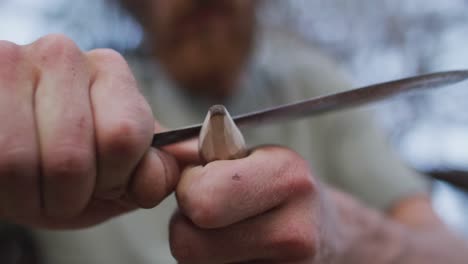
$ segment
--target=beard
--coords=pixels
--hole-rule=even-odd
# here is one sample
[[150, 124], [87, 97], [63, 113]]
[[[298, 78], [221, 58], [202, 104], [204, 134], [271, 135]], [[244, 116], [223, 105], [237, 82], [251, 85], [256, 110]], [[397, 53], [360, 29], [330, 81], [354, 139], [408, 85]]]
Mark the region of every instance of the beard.
[[172, 79], [183, 87], [193, 91], [215, 94], [222, 94], [222, 90], [232, 90], [232, 83], [240, 73], [242, 68], [247, 61], [252, 49], [255, 24], [255, 16], [252, 8], [239, 4], [243, 2], [215, 0], [211, 1], [185, 1], [175, 0], [181, 5], [179, 9], [174, 9], [172, 14], [166, 14], [172, 19], [164, 19], [165, 23], [160, 25], [154, 41], [156, 44], [154, 49], [157, 57]]

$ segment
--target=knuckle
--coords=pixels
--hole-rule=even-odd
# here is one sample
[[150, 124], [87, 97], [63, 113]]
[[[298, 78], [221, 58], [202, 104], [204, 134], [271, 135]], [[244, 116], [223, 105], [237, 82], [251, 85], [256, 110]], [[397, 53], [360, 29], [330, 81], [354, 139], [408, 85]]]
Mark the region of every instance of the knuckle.
[[52, 34], [41, 38], [35, 42], [32, 46], [34, 51], [40, 54], [39, 59], [41, 64], [50, 65], [48, 66], [68, 64], [73, 65], [79, 62], [83, 62], [83, 57], [82, 53], [78, 47], [73, 40], [66, 36], [61, 34]]
[[298, 154], [291, 150], [287, 150], [285, 155], [284, 162], [280, 166], [278, 171], [279, 177], [284, 177], [284, 187], [285, 191], [299, 195], [302, 194], [308, 194], [315, 193], [317, 189], [316, 182], [311, 172], [311, 169], [307, 161]]
[[187, 217], [198, 227], [207, 229], [219, 227], [221, 216], [221, 209], [219, 208], [219, 204], [214, 197], [209, 191], [199, 192], [189, 191], [181, 191], [177, 192], [177, 196], [178, 202], [182, 210]]
[[205, 195], [199, 195], [203, 198], [196, 199], [190, 207], [191, 207], [188, 213], [190, 218], [194, 224], [201, 228], [214, 228], [218, 226], [220, 217], [218, 212], [221, 211], [216, 208], [216, 204], [214, 200], [209, 198]]
[[49, 154], [45, 162], [44, 166], [44, 170], [47, 176], [59, 181], [66, 181], [73, 180], [69, 177], [78, 177], [90, 173], [90, 169], [92, 168], [91, 159], [91, 154], [86, 150], [81, 148], [73, 147], [63, 147]]
[[24, 175], [25, 171], [30, 171], [36, 165], [35, 160], [31, 153], [28, 149], [24, 148], [17, 148], [13, 149], [7, 150], [2, 151], [0, 158], [0, 176], [4, 179], [10, 179], [14, 180], [18, 178], [18, 176]]
[[127, 65], [126, 61], [122, 55], [118, 52], [112, 49], [96, 49], [89, 52], [88, 51], [88, 56], [90, 56], [96, 60], [98, 62], [102, 62], [104, 61], [113, 65], [118, 64], [116, 65], [122, 64]]
[[294, 193], [301, 194], [312, 194], [316, 192], [317, 188], [315, 180], [310, 173], [304, 172], [296, 172], [292, 178], [290, 182], [290, 191], [291, 189]]
[[178, 262], [179, 263], [187, 263], [191, 260], [193, 260], [193, 250], [191, 250], [191, 246], [186, 239], [182, 239], [184, 238], [180, 236], [176, 236], [178, 237], [172, 239], [170, 243], [171, 252], [173, 256]]
[[[130, 68], [127, 63], [125, 59], [121, 54], [114, 50], [110, 49], [97, 49], [87, 53], [88, 58], [90, 58], [96, 66], [96, 70], [95, 74], [99, 74], [101, 76], [106, 76], [111, 78], [117, 87], [137, 87], [137, 82], [132, 73]], [[119, 72], [119, 74], [115, 74], [115, 72]]]
[[117, 122], [106, 127], [106, 131], [103, 132], [104, 135], [101, 143], [103, 147], [103, 151], [107, 153], [119, 153], [129, 156], [133, 156], [141, 153], [143, 148], [145, 149], [150, 146], [151, 136], [151, 130], [147, 131], [146, 125], [142, 124], [134, 120], [126, 119], [122, 119]]
[[169, 231], [169, 237], [170, 247], [171, 253], [176, 260], [180, 263], [193, 263], [197, 257], [197, 251], [196, 246], [193, 242], [188, 235], [190, 232], [190, 226], [181, 214], [177, 213], [172, 217], [170, 222]]
[[0, 64], [0, 76], [2, 80], [6, 80], [14, 78], [18, 75], [18, 67], [21, 63], [22, 59], [22, 52], [21, 47], [11, 42], [5, 41], [0, 41], [0, 57], [2, 61]]
[[310, 230], [314, 227], [305, 226], [297, 221], [290, 221], [281, 229], [282, 231], [275, 237], [271, 241], [271, 248], [285, 253], [289, 259], [302, 260], [312, 258], [316, 256], [317, 252], [318, 243], [314, 234], [309, 232], [304, 232], [304, 230]]
[[2, 64], [0, 65], [16, 64], [20, 62], [21, 54], [21, 47], [18, 45], [14, 43], [8, 41], [2, 40], [0, 40], [0, 56], [2, 59]]

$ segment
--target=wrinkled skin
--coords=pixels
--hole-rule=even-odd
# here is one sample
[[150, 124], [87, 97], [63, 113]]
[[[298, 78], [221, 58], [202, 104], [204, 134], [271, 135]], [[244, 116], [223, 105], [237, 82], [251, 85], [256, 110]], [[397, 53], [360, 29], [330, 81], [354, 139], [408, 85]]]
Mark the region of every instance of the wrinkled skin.
[[141, 206], [152, 207], [164, 198], [177, 182], [178, 170], [173, 157], [149, 147], [155, 127], [151, 109], [139, 91], [135, 81], [124, 59], [113, 50], [99, 50], [83, 53], [70, 39], [60, 35], [49, 35], [27, 46], [20, 46], [0, 40], [0, 117], [2, 121], [0, 134], [0, 218], [33, 227], [58, 228], [75, 228], [91, 226]]
[[[170, 238], [172, 253], [180, 263], [200, 264], [237, 263], [320, 263], [329, 257], [327, 252], [335, 252], [339, 247], [333, 240], [337, 235], [335, 225], [329, 218], [334, 206], [323, 199], [318, 183], [311, 173], [307, 162], [292, 151], [277, 147], [265, 147], [256, 150], [249, 156], [243, 159], [231, 161], [215, 161], [207, 165], [186, 169], [182, 175], [176, 193], [180, 210], [173, 216], [170, 227]], [[271, 163], [272, 156], [276, 162]]]
[[[149, 147], [154, 131], [162, 127], [154, 120], [151, 109], [141, 94], [126, 62], [117, 52], [109, 50], [80, 51], [70, 39], [60, 35], [49, 35], [25, 47], [0, 40], [0, 149], [0, 219], [27, 226], [54, 229], [71, 229], [93, 226], [137, 208], [153, 208], [174, 190], [180, 207], [170, 222], [170, 242], [173, 255], [181, 264], [256, 263], [289, 263], [293, 264], [344, 263], [428, 263], [466, 263], [466, 246], [446, 230], [432, 210], [425, 195], [408, 198], [396, 205], [392, 215], [385, 215], [365, 207], [350, 197], [319, 184], [305, 160], [293, 151], [278, 147], [260, 147], [245, 158], [231, 161], [215, 161], [205, 166], [187, 167], [188, 162], [196, 164], [197, 150], [189, 143], [158, 150]], [[250, 49], [253, 20], [253, 1], [241, 0], [226, 1], [136, 0], [144, 8], [138, 12], [154, 14], [156, 19], [146, 15], [141, 18], [154, 43], [154, 52], [171, 76], [189, 91], [219, 97], [231, 94]], [[217, 7], [201, 12], [190, 12], [210, 3]], [[231, 39], [233, 33], [241, 40]], [[199, 18], [206, 11], [209, 15]]]
[[[217, 161], [202, 167], [188, 167], [182, 172], [184, 161], [196, 156], [197, 151], [189, 144], [174, 146], [163, 151], [149, 148], [157, 124], [146, 101], [140, 93], [125, 60], [116, 52], [109, 50], [80, 51], [70, 39], [60, 35], [49, 35], [25, 47], [4, 41], [0, 41], [0, 55], [7, 63], [0, 64], [0, 116], [3, 124], [0, 128], [0, 218], [30, 227], [54, 229], [71, 229], [92, 226], [137, 208], [152, 208], [172, 192], [176, 190], [180, 209], [171, 222], [171, 250], [180, 263], [221, 263], [260, 260], [312, 260], [320, 255], [317, 248], [324, 246], [320, 230], [328, 229], [323, 221], [322, 200], [317, 191], [317, 184], [306, 162], [293, 151], [277, 147], [261, 147], [245, 158], [233, 161]], [[276, 160], [272, 167], [272, 156]]]

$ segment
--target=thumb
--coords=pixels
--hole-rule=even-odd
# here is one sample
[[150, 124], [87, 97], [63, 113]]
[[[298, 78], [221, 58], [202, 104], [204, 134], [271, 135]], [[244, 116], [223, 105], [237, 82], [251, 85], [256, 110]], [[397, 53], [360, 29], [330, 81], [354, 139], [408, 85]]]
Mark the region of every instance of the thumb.
[[186, 142], [172, 146], [167, 147], [163, 149], [150, 148], [140, 162], [133, 175], [130, 187], [130, 194], [135, 202], [142, 208], [152, 208], [156, 206], [174, 191], [180, 179], [180, 173], [187, 165], [194, 164], [198, 164], [198, 153], [195, 140], [191, 142]]
[[[140, 161], [133, 174], [129, 189], [130, 199], [143, 208], [152, 208], [156, 206], [169, 195], [173, 192], [180, 179], [180, 173], [186, 165], [193, 163], [197, 164], [198, 156], [196, 141], [191, 142], [187, 142], [159, 149], [150, 147]], [[155, 120], [154, 131], [159, 132], [166, 130]]]
[[162, 151], [171, 155], [176, 159], [178, 164], [182, 169], [190, 165], [198, 165], [202, 163], [199, 155], [198, 146], [198, 139], [193, 139], [188, 141], [175, 144], [167, 146], [162, 148]]
[[[199, 155], [198, 144], [198, 139], [194, 138], [196, 139], [189, 140], [182, 142], [166, 146], [161, 148], [162, 151], [173, 156], [181, 168], [184, 168], [189, 165], [197, 165], [201, 164], [201, 160]], [[159, 133], [161, 132], [168, 131], [168, 129], [156, 121], [155, 124], [155, 133]]]

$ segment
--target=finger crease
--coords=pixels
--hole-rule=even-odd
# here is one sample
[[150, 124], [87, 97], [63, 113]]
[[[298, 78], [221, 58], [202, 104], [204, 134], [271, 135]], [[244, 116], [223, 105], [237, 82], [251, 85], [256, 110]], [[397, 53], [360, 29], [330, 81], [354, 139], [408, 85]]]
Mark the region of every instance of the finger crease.
[[166, 164], [167, 158], [158, 151], [156, 149], [156, 152], [161, 161], [163, 169], [164, 177], [164, 188], [165, 194], [169, 193], [171, 190], [170, 181], [169, 170]]

